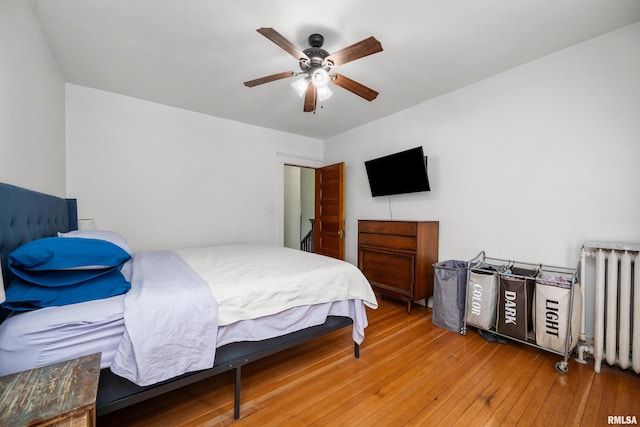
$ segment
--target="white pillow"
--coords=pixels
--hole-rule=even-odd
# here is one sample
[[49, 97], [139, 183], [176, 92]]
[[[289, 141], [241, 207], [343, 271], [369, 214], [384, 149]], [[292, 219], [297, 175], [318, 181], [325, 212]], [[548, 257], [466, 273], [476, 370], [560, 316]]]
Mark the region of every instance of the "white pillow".
[[65, 233], [59, 232], [57, 237], [65, 237], [86, 238], [102, 240], [108, 241], [118, 246], [127, 252], [127, 253], [132, 254], [132, 251], [123, 236], [116, 232], [104, 230], [75, 230]]

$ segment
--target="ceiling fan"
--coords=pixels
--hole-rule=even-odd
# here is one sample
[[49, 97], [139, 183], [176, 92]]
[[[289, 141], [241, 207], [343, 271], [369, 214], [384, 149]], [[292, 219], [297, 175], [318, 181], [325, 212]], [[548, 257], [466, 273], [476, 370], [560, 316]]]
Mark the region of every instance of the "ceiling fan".
[[383, 50], [381, 43], [373, 36], [331, 54], [322, 48], [324, 37], [319, 34], [311, 34], [308, 39], [310, 47], [302, 51], [273, 28], [260, 28], [256, 31], [279, 46], [299, 61], [300, 71], [287, 71], [244, 82], [245, 86], [252, 87], [277, 80], [300, 75], [304, 77], [291, 84], [300, 96], [304, 96], [304, 112], [315, 112], [317, 101], [321, 102], [330, 97], [332, 93], [328, 86], [329, 82], [337, 85], [369, 101], [375, 100], [379, 93], [341, 74], [331, 72], [332, 68], [378, 52]]

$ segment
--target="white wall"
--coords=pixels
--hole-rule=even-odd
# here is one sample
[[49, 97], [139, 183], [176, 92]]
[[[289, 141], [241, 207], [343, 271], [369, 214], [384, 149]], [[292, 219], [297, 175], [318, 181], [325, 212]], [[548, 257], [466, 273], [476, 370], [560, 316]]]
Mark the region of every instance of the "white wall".
[[125, 235], [134, 250], [148, 250], [243, 242], [277, 243], [277, 183], [279, 179], [278, 152], [306, 158], [322, 159], [322, 141], [248, 125], [85, 87], [67, 84], [67, 185], [69, 196], [79, 199], [79, 216], [94, 218], [99, 228], [115, 230]]
[[65, 196], [65, 176], [64, 79], [27, 1], [21, 0], [1, 0], [0, 5], [0, 181], [60, 196]]
[[[589, 240], [640, 241], [640, 41], [640, 23], [619, 31], [578, 45], [325, 141], [325, 162], [346, 161], [347, 197], [347, 227], [346, 242], [347, 260], [356, 263], [357, 219], [440, 220], [440, 259], [469, 259], [484, 249], [489, 256], [564, 266], [576, 266], [582, 242]], [[369, 159], [422, 144], [429, 159], [431, 192], [379, 198], [371, 198], [363, 162]]]

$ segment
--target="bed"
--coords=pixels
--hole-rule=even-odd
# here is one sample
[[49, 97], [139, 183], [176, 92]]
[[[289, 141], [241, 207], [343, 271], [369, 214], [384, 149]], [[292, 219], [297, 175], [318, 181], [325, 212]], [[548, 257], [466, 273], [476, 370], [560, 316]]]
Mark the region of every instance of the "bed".
[[[342, 328], [352, 327], [354, 355], [357, 359], [367, 323], [365, 306], [376, 308], [375, 296], [364, 276], [351, 264], [304, 252], [261, 245], [234, 245], [173, 251], [131, 252], [122, 236], [108, 231], [77, 231], [77, 202], [0, 183], [0, 253], [5, 289], [11, 282], [0, 316], [0, 376], [97, 352], [103, 354], [96, 406], [99, 416], [226, 371], [235, 370], [234, 418], [239, 419], [241, 371], [243, 365]], [[100, 280], [116, 272], [130, 288], [117, 281], [112, 290], [100, 283], [100, 292], [111, 292], [80, 301], [75, 300], [79, 292], [74, 290], [70, 299], [59, 299], [57, 292], [52, 303], [45, 297], [43, 307], [14, 301], [18, 284], [34, 275], [40, 281], [42, 271], [22, 270], [20, 262], [30, 263], [33, 252], [42, 253], [42, 244], [48, 250], [46, 263], [63, 262], [47, 280], [60, 281], [70, 275], [80, 277], [100, 268]], [[95, 252], [100, 256], [85, 262], [89, 267], [66, 264], [72, 259], [88, 258]], [[105, 251], [110, 254], [109, 263], [103, 260]]]

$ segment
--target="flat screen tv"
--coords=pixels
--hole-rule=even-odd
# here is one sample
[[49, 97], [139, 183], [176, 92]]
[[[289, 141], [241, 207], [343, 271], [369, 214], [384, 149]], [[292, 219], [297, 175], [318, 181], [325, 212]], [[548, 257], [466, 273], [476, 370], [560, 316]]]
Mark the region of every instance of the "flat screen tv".
[[365, 166], [370, 186], [371, 192], [373, 197], [426, 191], [430, 191], [430, 187], [427, 172], [427, 158], [424, 156], [422, 147], [420, 146], [415, 148], [374, 159], [365, 162]]

